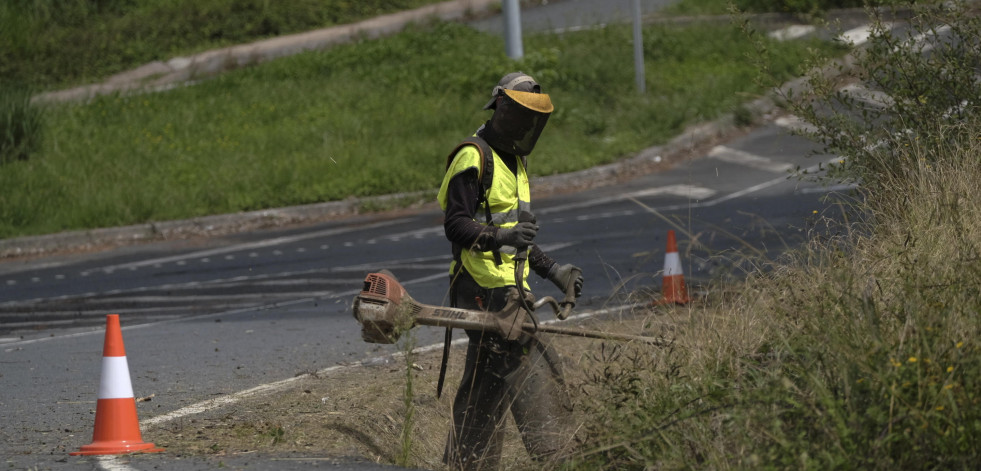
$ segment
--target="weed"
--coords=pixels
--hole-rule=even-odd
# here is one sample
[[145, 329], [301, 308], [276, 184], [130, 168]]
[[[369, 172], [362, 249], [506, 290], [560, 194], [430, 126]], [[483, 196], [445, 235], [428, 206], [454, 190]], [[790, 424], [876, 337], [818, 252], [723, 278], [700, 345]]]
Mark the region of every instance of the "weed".
[[412, 329], [415, 321], [408, 312], [403, 312], [397, 319], [396, 331], [405, 363], [405, 379], [403, 391], [403, 400], [404, 412], [400, 436], [400, 446], [394, 462], [397, 466], [407, 467], [411, 466], [415, 420], [415, 395], [413, 387], [413, 379], [415, 367], [415, 348], [416, 344]]
[[269, 424], [269, 429], [266, 431], [266, 435], [270, 437], [272, 445], [276, 445], [283, 442], [285, 435], [285, 431], [283, 427], [279, 425], [273, 425]]
[[39, 148], [43, 135], [44, 113], [40, 106], [32, 104], [30, 90], [18, 87], [1, 87], [0, 92], [0, 165], [17, 160], [26, 160]]

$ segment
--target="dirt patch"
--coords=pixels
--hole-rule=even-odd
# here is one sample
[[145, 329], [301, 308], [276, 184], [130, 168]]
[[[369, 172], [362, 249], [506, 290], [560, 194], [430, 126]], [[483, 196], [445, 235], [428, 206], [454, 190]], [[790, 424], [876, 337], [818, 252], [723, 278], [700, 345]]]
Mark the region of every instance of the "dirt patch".
[[[233, 405], [154, 426], [145, 433], [147, 437], [177, 456], [231, 457], [253, 454], [297, 454], [352, 458], [387, 464], [397, 463], [404, 452], [402, 434], [406, 423], [407, 372], [411, 372], [411, 403], [413, 408], [407, 465], [420, 468], [444, 469], [441, 459], [450, 422], [451, 405], [461, 374], [466, 347], [459, 345], [452, 350], [443, 396], [437, 399], [436, 389], [441, 353], [440, 349], [393, 358], [386, 364], [337, 370], [329, 374], [307, 375], [292, 383], [287, 389], [271, 395], [248, 398]], [[588, 406], [590, 386], [604, 372], [604, 355], [618, 342], [550, 335], [545, 339], [563, 356], [566, 377], [578, 419], [582, 421]], [[672, 336], [674, 308], [621, 313], [616, 319], [589, 319], [567, 325], [615, 332], [655, 336]], [[508, 419], [502, 464], [507, 469], [539, 468], [525, 452], [513, 422]], [[661, 349], [634, 342], [617, 348], [628, 348], [643, 355], [655, 356]]]

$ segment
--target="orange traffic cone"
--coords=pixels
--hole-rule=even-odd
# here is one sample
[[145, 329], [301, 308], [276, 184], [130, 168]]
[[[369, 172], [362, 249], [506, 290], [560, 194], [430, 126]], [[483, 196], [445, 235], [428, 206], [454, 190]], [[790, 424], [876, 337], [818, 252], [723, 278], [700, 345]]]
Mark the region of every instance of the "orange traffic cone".
[[653, 304], [668, 304], [672, 303], [682, 305], [689, 303], [690, 301], [684, 279], [681, 262], [676, 243], [675, 234], [673, 230], [669, 230], [667, 236], [667, 246], [663, 273], [662, 286], [663, 299], [657, 301]]
[[131, 384], [118, 315], [112, 314], [107, 316], [107, 321], [102, 366], [102, 373], [97, 403], [93, 440], [91, 444], [82, 446], [78, 451], [69, 455], [94, 455], [121, 454], [137, 452], [160, 452], [165, 450], [155, 447], [154, 443], [146, 443], [142, 441], [136, 409], [136, 403]]

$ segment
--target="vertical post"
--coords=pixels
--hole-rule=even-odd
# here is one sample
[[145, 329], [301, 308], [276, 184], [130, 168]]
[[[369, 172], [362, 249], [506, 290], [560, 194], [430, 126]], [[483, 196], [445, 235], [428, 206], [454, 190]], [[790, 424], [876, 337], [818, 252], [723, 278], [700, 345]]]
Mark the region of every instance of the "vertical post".
[[502, 0], [503, 15], [505, 23], [505, 38], [506, 52], [509, 58], [516, 60], [523, 58], [523, 51], [519, 0]]
[[641, 12], [640, 0], [633, 0], [634, 17], [633, 28], [634, 53], [635, 69], [635, 76], [638, 92], [642, 94], [646, 92], [644, 65]]

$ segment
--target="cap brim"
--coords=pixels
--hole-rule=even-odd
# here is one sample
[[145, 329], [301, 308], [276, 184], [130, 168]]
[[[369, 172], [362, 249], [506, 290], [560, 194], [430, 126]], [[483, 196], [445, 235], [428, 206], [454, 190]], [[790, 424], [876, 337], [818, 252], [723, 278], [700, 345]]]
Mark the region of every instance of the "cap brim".
[[525, 92], [514, 90], [505, 90], [504, 92], [508, 97], [527, 109], [540, 113], [548, 114], [554, 111], [554, 107], [548, 94], [541, 93]]

